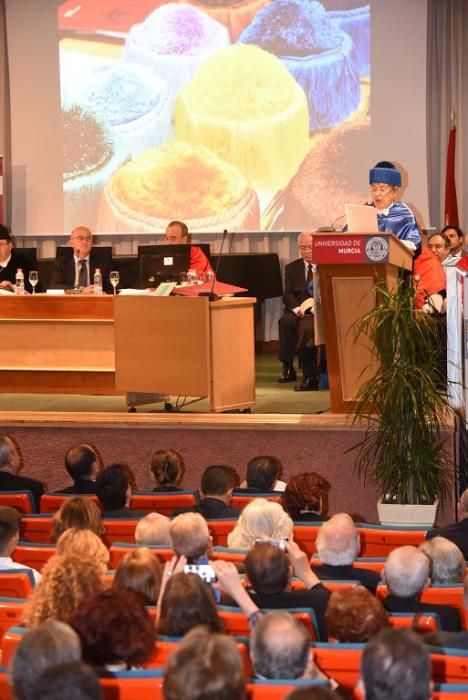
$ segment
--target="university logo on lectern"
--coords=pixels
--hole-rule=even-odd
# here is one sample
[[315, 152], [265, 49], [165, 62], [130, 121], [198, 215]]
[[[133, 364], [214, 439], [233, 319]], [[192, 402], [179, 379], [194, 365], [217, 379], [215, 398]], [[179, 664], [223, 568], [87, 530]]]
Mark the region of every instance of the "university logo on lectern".
[[365, 248], [366, 256], [373, 262], [382, 262], [387, 258], [389, 250], [388, 240], [384, 237], [378, 236], [372, 236], [367, 240]]

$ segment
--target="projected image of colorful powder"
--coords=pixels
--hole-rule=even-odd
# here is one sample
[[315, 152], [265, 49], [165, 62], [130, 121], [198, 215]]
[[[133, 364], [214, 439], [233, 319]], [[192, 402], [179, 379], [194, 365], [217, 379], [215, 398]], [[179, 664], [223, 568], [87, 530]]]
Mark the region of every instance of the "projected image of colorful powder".
[[328, 225], [349, 201], [360, 200], [364, 182], [354, 182], [350, 164], [368, 135], [370, 90], [370, 8], [357, 0], [196, 0], [166, 3], [160, 0], [68, 0], [59, 6], [61, 91], [63, 116], [65, 229], [84, 223], [97, 232], [147, 232], [164, 230], [168, 219], [184, 219], [191, 231], [294, 230]]

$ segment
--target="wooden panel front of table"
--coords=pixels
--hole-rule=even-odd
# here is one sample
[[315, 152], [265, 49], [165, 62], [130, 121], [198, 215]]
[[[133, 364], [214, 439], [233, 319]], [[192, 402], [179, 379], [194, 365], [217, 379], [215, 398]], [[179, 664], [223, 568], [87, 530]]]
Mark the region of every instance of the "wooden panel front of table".
[[255, 298], [234, 298], [210, 303], [206, 297], [123, 297], [115, 299], [116, 385], [119, 390], [127, 392], [150, 392], [173, 395], [210, 398], [210, 409], [217, 412], [249, 407], [255, 404], [255, 375], [253, 307]]

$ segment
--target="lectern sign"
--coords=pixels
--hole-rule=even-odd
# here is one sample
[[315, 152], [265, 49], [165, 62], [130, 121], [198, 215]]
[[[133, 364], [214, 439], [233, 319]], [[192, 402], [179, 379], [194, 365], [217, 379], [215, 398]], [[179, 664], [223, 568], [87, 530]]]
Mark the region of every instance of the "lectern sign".
[[313, 264], [333, 264], [384, 263], [388, 262], [389, 248], [388, 234], [370, 234], [336, 233], [338, 234], [313, 235]]

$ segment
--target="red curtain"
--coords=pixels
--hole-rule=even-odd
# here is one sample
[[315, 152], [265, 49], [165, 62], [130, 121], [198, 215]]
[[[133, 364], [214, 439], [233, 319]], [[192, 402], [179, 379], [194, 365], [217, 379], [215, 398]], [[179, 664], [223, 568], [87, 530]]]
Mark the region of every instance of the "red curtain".
[[453, 125], [450, 131], [447, 153], [446, 179], [445, 190], [445, 214], [444, 221], [445, 225], [450, 224], [459, 226], [457, 197], [455, 177], [455, 162], [456, 140], [456, 127]]

